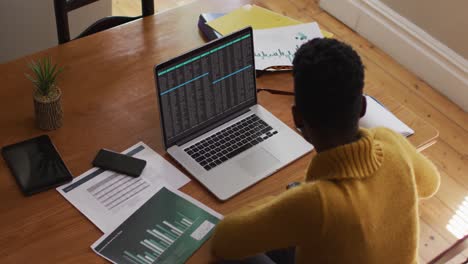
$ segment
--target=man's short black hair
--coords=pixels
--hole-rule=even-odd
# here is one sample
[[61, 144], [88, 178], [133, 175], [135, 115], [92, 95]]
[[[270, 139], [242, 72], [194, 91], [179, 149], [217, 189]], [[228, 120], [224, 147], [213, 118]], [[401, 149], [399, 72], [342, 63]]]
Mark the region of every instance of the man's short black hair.
[[303, 44], [297, 51], [293, 63], [293, 69], [295, 92], [295, 101], [296, 107], [307, 123], [324, 132], [336, 133], [351, 132], [357, 128], [362, 106], [362, 95], [364, 83], [364, 67], [358, 54], [348, 45], [335, 39], [321, 38], [317, 38]]

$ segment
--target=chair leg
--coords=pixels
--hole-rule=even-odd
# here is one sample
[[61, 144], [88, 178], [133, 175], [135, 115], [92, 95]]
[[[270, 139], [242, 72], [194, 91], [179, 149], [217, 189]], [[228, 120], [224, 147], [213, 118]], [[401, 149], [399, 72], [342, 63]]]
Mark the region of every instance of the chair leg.
[[[447, 262], [462, 252], [467, 248], [468, 248], [468, 235], [466, 235], [453, 244], [453, 245], [430, 261], [428, 264], [442, 264]], [[468, 263], [468, 259], [461, 263], [464, 264]]]
[[154, 14], [154, 0], [141, 0], [142, 12], [142, 17], [152, 15]]

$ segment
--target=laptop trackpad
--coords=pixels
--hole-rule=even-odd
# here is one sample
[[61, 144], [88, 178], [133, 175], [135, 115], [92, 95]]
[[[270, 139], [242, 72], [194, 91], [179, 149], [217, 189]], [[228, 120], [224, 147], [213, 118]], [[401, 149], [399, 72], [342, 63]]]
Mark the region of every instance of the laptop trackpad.
[[250, 176], [255, 177], [260, 176], [264, 172], [271, 169], [272, 167], [276, 167], [279, 162], [279, 160], [262, 148], [258, 148], [257, 150], [250, 153], [238, 161], [239, 166], [247, 172]]

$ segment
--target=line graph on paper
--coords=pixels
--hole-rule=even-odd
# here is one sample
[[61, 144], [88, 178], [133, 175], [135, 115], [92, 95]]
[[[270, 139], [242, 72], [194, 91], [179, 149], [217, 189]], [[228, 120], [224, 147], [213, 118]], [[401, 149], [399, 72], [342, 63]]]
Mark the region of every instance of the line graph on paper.
[[292, 66], [292, 62], [294, 58], [294, 55], [299, 47], [304, 43], [315, 38], [322, 38], [323, 36], [317, 23], [309, 23], [277, 28], [254, 30], [253, 34], [254, 38], [255, 68], [261, 70], [276, 66]]

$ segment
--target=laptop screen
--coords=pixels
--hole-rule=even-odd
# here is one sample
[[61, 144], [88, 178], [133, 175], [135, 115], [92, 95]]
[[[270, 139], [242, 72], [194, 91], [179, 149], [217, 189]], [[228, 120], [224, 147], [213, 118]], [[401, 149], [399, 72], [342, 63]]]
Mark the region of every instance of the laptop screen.
[[256, 89], [252, 29], [247, 28], [209, 43], [201, 47], [156, 66], [155, 71], [165, 145], [167, 148], [182, 140], [199, 133], [214, 126], [221, 120], [251, 106], [256, 104]]

